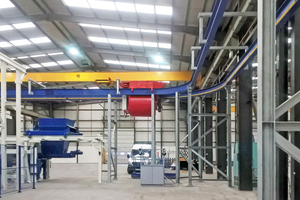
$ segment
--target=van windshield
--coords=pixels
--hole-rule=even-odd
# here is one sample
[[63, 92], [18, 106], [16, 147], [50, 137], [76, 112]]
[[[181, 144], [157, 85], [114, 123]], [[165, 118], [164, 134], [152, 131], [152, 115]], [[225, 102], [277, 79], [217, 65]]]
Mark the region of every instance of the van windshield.
[[[149, 157], [151, 157], [151, 150], [149, 149], [142, 149], [142, 156]], [[139, 155], [139, 150], [135, 149], [132, 149], [131, 156], [133, 157], [137, 155]]]

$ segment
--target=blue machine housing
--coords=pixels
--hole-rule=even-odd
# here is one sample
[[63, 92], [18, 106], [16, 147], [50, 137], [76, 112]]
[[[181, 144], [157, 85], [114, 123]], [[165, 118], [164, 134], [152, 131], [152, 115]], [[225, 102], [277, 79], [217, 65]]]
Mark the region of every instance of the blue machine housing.
[[58, 118], [54, 119], [50, 118], [40, 118], [38, 121], [38, 126], [33, 129], [33, 131], [26, 131], [25, 134], [29, 137], [36, 135], [34, 136], [62, 136], [66, 137], [69, 135], [83, 135], [81, 134], [80, 134], [77, 127], [74, 127], [75, 121], [64, 118]]

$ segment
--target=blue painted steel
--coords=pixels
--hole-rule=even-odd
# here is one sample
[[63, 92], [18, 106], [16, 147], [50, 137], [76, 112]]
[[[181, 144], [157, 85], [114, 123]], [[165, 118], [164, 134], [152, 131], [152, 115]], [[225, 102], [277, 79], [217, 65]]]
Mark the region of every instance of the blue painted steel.
[[[205, 60], [207, 54], [206, 52], [210, 45], [210, 42], [214, 37], [225, 9], [227, 1], [217, 0], [214, 7], [212, 16], [209, 22], [209, 27], [205, 34], [205, 37], [208, 41], [198, 54], [196, 63], [197, 69], [193, 74], [191, 81], [181, 86], [168, 88], [149, 90], [151, 89], [136, 89], [132, 91], [129, 89], [120, 89], [121, 95], [151, 95], [152, 93], [156, 95], [162, 95], [170, 98], [174, 97], [175, 92], [185, 92], [188, 86], [192, 85], [195, 81]], [[112, 94], [112, 99], [117, 100], [121, 100], [121, 96], [116, 94], [116, 89], [83, 90], [73, 89], [69, 90], [65, 89], [45, 89], [43, 90], [34, 90], [34, 95], [28, 95], [27, 91], [22, 91], [22, 99], [25, 100], [43, 101], [60, 100], [106, 100], [108, 94]], [[249, 62], [253, 59], [257, 52], [257, 42], [255, 41], [249, 48], [249, 49], [243, 56], [224, 81], [219, 84], [212, 87], [197, 91], [193, 91], [192, 95], [195, 96], [205, 95], [216, 92], [223, 88], [232, 81], [235, 77], [239, 75], [240, 71], [246, 67]], [[295, 12], [300, 7], [300, 0], [287, 0], [280, 8], [277, 13], [277, 30], [282, 27]], [[7, 93], [8, 99], [15, 99], [15, 91], [9, 90]], [[184, 97], [187, 95], [183, 93], [180, 97]]]
[[69, 141], [41, 141], [41, 153], [39, 154], [39, 158], [45, 158], [49, 159], [54, 158], [73, 158], [77, 155], [81, 155], [84, 153], [78, 150], [72, 151], [69, 153], [67, 153], [69, 145]]
[[74, 127], [74, 122], [75, 121], [64, 118], [54, 118], [56, 119], [50, 118], [40, 118], [38, 122], [38, 127], [35, 127], [34, 130], [30, 131], [30, 130], [25, 131], [25, 136], [26, 134], [29, 138], [30, 137], [34, 135], [39, 136], [46, 136], [44, 135], [51, 136], [62, 136], [66, 137], [69, 135], [83, 135], [79, 133], [78, 128]]

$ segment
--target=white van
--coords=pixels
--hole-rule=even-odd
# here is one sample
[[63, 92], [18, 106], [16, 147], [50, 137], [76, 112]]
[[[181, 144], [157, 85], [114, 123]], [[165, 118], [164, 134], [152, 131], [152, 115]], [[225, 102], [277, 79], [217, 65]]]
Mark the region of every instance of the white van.
[[140, 171], [140, 168], [141, 164], [147, 164], [151, 163], [151, 144], [147, 143], [135, 143], [132, 148], [131, 154], [127, 154], [128, 161], [128, 165], [127, 172], [130, 174], [134, 172], [135, 171]]

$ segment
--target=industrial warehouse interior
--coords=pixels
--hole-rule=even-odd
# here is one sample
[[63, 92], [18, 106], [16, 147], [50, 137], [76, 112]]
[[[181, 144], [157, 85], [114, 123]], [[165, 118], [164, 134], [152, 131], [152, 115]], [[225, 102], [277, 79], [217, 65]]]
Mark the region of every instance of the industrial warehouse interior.
[[198, 199], [213, 200], [300, 200], [300, 79], [295, 78], [300, 74], [300, 15], [300, 0], [0, 0], [0, 67], [1, 71], [0, 162], [0, 198], [12, 200], [22, 199], [45, 200], [101, 199], [144, 200], [194, 200]]

